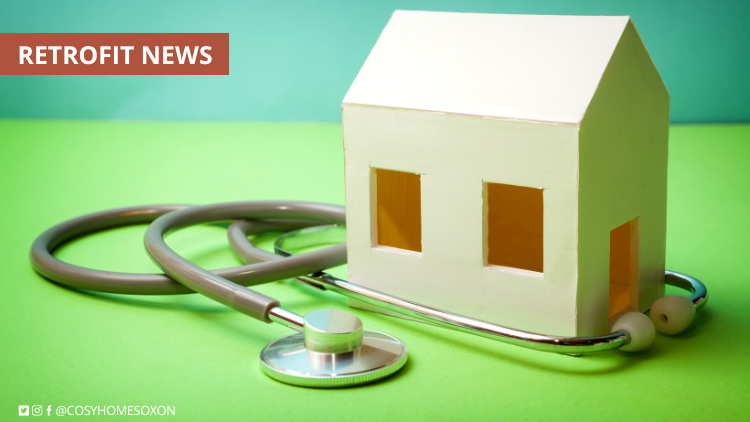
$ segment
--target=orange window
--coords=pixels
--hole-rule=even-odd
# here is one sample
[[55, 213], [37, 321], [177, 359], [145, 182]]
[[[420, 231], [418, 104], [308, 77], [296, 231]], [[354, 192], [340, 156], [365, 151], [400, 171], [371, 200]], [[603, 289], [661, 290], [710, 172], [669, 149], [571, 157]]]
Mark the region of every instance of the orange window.
[[543, 273], [543, 189], [532, 188], [496, 183], [486, 183], [487, 207], [486, 227], [487, 231], [487, 264], [492, 265], [510, 267]]
[[418, 252], [422, 252], [421, 231], [421, 176], [417, 174], [390, 170], [376, 169], [377, 200], [377, 244], [397, 248]]
[[610, 232], [610, 255], [609, 278], [609, 317], [631, 310], [637, 310], [637, 303], [638, 263], [638, 217], [616, 228]]

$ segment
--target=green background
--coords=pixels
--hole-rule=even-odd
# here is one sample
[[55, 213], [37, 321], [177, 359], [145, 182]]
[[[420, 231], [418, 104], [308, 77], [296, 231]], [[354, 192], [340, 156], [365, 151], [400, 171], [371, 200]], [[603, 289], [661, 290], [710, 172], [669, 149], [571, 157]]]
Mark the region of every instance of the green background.
[[673, 122], [750, 122], [750, 3], [746, 0], [563, 0], [415, 0], [339, 1], [281, 0], [277, 1], [227, 0], [132, 0], [124, 1], [90, 0], [6, 0], [0, 11], [0, 32], [228, 32], [230, 36], [230, 76], [0, 76], [0, 117], [27, 118], [248, 121], [340, 121], [340, 102], [394, 9], [502, 13], [631, 16], [670, 92]]
[[[390, 420], [611, 420], [615, 421], [686, 420], [746, 420], [750, 411], [749, 256], [750, 125], [673, 125], [670, 135], [667, 266], [695, 276], [707, 283], [712, 298], [688, 331], [675, 337], [658, 336], [651, 350], [633, 355], [617, 352], [579, 358], [536, 352], [420, 324], [354, 310], [369, 328], [394, 334], [410, 347], [410, 363], [394, 377], [373, 385], [333, 391], [298, 388], [275, 382], [259, 371], [258, 353], [268, 342], [289, 332], [278, 325], [266, 326], [198, 295], [150, 297], [124, 296], [75, 291], [47, 281], [32, 271], [27, 255], [34, 238], [50, 226], [79, 215], [115, 207], [162, 203], [206, 203], [241, 200], [288, 199], [344, 203], [343, 159], [340, 124], [179, 123], [0, 121], [2, 148], [0, 172], [0, 256], [2, 260], [0, 354], [0, 420], [13, 420], [19, 405], [44, 405], [71, 405], [175, 405], [178, 420], [273, 420], [277, 421]], [[93, 235], [64, 246], [56, 255], [75, 264], [116, 271], [155, 272], [142, 247], [143, 225]], [[176, 250], [203, 267], [216, 268], [240, 264], [228, 246], [223, 228], [201, 226], [174, 233], [167, 240]], [[300, 314], [322, 307], [346, 308], [346, 300], [285, 281], [259, 287], [260, 292], [279, 298], [285, 307]]]

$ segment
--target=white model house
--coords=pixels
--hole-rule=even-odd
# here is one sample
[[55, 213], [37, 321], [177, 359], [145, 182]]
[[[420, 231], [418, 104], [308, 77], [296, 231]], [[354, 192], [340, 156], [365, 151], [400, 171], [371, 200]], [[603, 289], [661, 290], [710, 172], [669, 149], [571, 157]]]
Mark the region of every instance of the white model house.
[[[543, 16], [395, 11], [344, 99], [342, 107], [345, 156], [349, 278], [354, 283], [420, 303], [523, 330], [557, 335], [580, 336], [606, 334], [613, 319], [628, 310], [645, 310], [664, 293], [669, 95], [630, 17]], [[353, 301], [351, 306], [368, 307], [364, 303]]]

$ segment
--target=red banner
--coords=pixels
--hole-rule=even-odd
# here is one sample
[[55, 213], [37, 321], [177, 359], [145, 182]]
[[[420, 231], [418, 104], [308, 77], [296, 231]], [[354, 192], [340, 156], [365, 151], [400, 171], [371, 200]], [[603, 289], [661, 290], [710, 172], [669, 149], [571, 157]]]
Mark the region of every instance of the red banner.
[[0, 38], [0, 75], [229, 75], [229, 33], [1, 33]]

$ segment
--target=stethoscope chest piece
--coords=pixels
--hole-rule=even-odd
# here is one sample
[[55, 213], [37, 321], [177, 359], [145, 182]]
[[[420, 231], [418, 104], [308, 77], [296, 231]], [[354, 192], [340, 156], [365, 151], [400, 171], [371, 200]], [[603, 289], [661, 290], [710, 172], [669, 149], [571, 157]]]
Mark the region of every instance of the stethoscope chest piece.
[[261, 367], [267, 375], [279, 381], [294, 385], [309, 387], [330, 388], [350, 386], [372, 382], [390, 376], [403, 367], [407, 360], [408, 349], [403, 342], [392, 336], [376, 331], [364, 330], [358, 317], [345, 311], [322, 309], [311, 312], [306, 315], [302, 333], [297, 333], [275, 340], [264, 348], [261, 353]]

